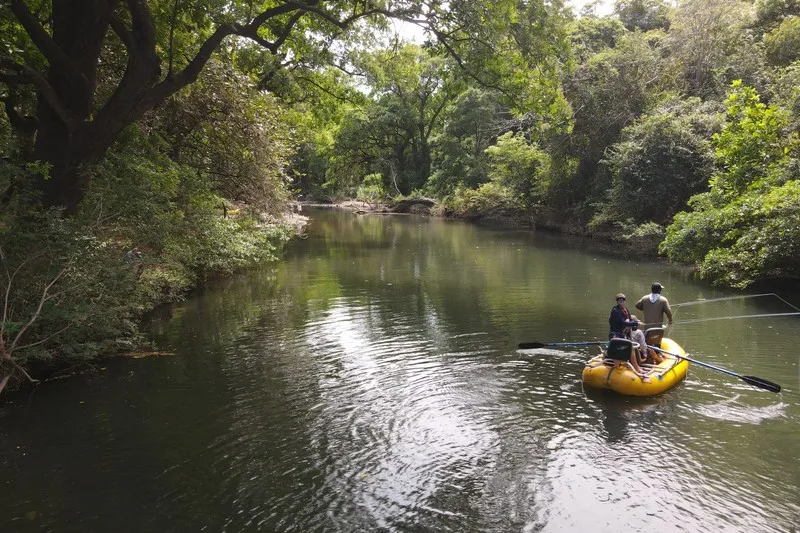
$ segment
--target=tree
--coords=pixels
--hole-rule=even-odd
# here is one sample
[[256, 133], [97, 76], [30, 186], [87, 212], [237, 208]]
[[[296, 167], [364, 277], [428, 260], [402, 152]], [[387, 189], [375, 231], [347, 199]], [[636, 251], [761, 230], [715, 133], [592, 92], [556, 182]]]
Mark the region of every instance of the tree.
[[[178, 2], [130, 0], [125, 3], [84, 0], [68, 2], [37, 2], [33, 9], [23, 0], [13, 0], [7, 8], [28, 37], [25, 42], [1, 62], [4, 82], [30, 84], [36, 88], [40, 98], [29, 118], [35, 125], [37, 135], [32, 157], [50, 164], [50, 177], [41, 181], [44, 205], [63, 205], [74, 212], [86, 189], [88, 175], [81, 167], [98, 162], [124, 128], [186, 86], [194, 83], [212, 55], [226, 37], [237, 36], [252, 40], [277, 55], [297, 25], [301, 31], [313, 31], [319, 24], [306, 23], [305, 18], [315, 17], [326, 28], [342, 28], [376, 10], [363, 8], [350, 11], [350, 6], [330, 6], [322, 2], [268, 5], [252, 17], [249, 3], [241, 2], [186, 6]], [[22, 110], [6, 105], [6, 109], [17, 121]], [[15, 45], [20, 35], [12, 35]]]
[[788, 114], [779, 107], [762, 104], [755, 90], [736, 81], [727, 102], [727, 119], [723, 130], [713, 138], [720, 170], [710, 179], [710, 191], [694, 196], [689, 203], [691, 211], [679, 213], [667, 230], [667, 236], [659, 249], [671, 259], [699, 263], [701, 275], [715, 282], [744, 287], [757, 280], [771, 277], [800, 278], [800, 182], [797, 178], [797, 170], [800, 159], [800, 142], [795, 131], [791, 130]]
[[373, 101], [362, 111], [355, 111], [339, 132], [335, 150], [337, 157], [345, 161], [345, 165], [339, 169], [345, 174], [352, 173], [351, 163], [358, 160], [371, 172], [378, 172], [386, 177], [385, 188], [405, 194], [424, 185], [430, 175], [431, 159], [430, 138], [440, 125], [442, 111], [455, 94], [458, 84], [452, 77], [453, 65], [418, 46], [407, 44], [390, 49], [361, 54], [354, 62], [368, 84]]
[[683, 0], [674, 11], [667, 42], [667, 49], [674, 61], [674, 67], [683, 82], [679, 88], [690, 95], [705, 98], [715, 97], [721, 99], [734, 76], [740, 78], [747, 77], [748, 73], [743, 73], [738, 64], [738, 52], [751, 43], [747, 28], [752, 24], [754, 17], [751, 4], [738, 0]]
[[715, 176], [712, 184], [715, 188], [735, 196], [750, 188], [758, 188], [773, 182], [774, 178], [772, 171], [783, 163], [795, 137], [789, 133], [788, 127], [790, 120], [786, 111], [773, 105], [766, 105], [760, 101], [760, 97], [752, 87], [747, 87], [737, 80], [732, 85], [732, 91], [727, 100], [727, 121], [721, 132], [714, 135], [716, 155], [724, 170]]
[[669, 5], [662, 0], [617, 0], [614, 5], [614, 15], [615, 13], [628, 31], [639, 30], [644, 32], [656, 29], [669, 29], [669, 23], [668, 15], [669, 9]]
[[782, 21], [777, 27], [764, 36], [764, 42], [767, 58], [772, 65], [781, 66], [787, 66], [798, 59], [800, 59], [800, 17], [796, 16], [789, 16]]
[[328, 186], [341, 191], [346, 191], [362, 181], [363, 177], [368, 174], [376, 174], [385, 176], [387, 190], [401, 194], [408, 194], [415, 170], [409, 149], [411, 144], [414, 125], [412, 110], [395, 102], [386, 101], [373, 104], [364, 109], [354, 109], [346, 115], [338, 132], [331, 153], [331, 162], [327, 174]]
[[618, 41], [627, 31], [620, 20], [612, 17], [604, 17], [600, 18], [590, 16], [578, 18], [570, 24], [568, 30], [573, 52], [581, 62], [586, 61], [589, 57], [606, 49], [615, 47]]
[[642, 116], [622, 131], [621, 140], [609, 148], [604, 162], [611, 169], [612, 183], [609, 199], [599, 217], [612, 220], [631, 220], [638, 224], [646, 222], [668, 223], [676, 213], [683, 209], [690, 197], [706, 189], [714, 167], [714, 153], [709, 139], [721, 128], [722, 117], [720, 106], [713, 103], [704, 104], [696, 97], [684, 101], [674, 98], [665, 102], [652, 112]]
[[796, 131], [800, 126], [800, 62], [797, 62], [784, 69], [780, 69], [777, 73], [775, 80], [771, 87], [771, 99], [780, 107], [787, 110], [792, 118], [792, 126]]
[[433, 174], [427, 185], [428, 190], [443, 196], [452, 193], [459, 185], [474, 188], [488, 180], [488, 160], [485, 150], [494, 143], [496, 138], [501, 132], [500, 122], [508, 117], [508, 111], [499, 101], [499, 95], [492, 91], [470, 88], [458, 96], [445, 112], [444, 125], [441, 134], [434, 139], [434, 157]]
[[189, 167], [208, 179], [212, 191], [228, 199], [245, 202], [263, 212], [277, 213], [283, 208], [288, 196], [285, 170], [294, 147], [287, 121], [283, 119], [284, 110], [274, 97], [254, 89], [250, 79], [236, 70], [232, 65], [212, 59], [199, 77], [198, 81], [172, 97], [144, 117], [142, 122], [145, 129], [161, 139], [171, 160]]
[[[495, 44], [509, 42], [508, 32], [495, 38], [487, 21], [499, 24], [518, 19], [517, 35], [551, 46], [548, 38], [553, 32], [546, 16], [549, 12], [543, 3], [511, 1], [462, 3], [414, 0], [360, 1], [307, 0], [298, 2], [261, 2], [212, 0], [202, 3], [182, 3], [176, 0], [129, 0], [125, 2], [97, 0], [73, 0], [67, 3], [49, 0], [12, 0], [2, 8], [3, 46], [0, 77], [5, 85], [14, 87], [5, 98], [9, 121], [21, 131], [36, 131], [33, 158], [50, 164], [50, 173], [39, 180], [45, 205], [63, 205], [73, 212], [85, 193], [88, 177], [85, 167], [100, 160], [124, 128], [186, 86], [194, 83], [214, 52], [230, 37], [240, 37], [229, 45], [232, 49], [243, 46], [241, 40], [247, 40], [269, 51], [282, 69], [313, 54], [326, 62], [335, 56], [332, 41], [354, 36], [354, 22], [364, 19], [373, 22], [387, 16], [409, 20], [426, 28], [436, 41], [476, 78], [489, 80], [471, 64], [472, 57], [488, 57], [505, 51]], [[34, 87], [39, 97], [34, 110], [15, 94], [18, 87]]]
[[562, 209], [575, 207], [586, 200], [602, 197], [611, 185], [610, 178], [600, 164], [606, 149], [617, 141], [623, 128], [631, 123], [648, 108], [649, 100], [655, 99], [662, 84], [663, 66], [660, 56], [660, 40], [638, 32], [625, 34], [618, 42], [616, 48], [604, 50], [592, 56], [565, 80], [565, 93], [574, 111], [574, 126], [571, 135], [560, 140], [549, 149], [554, 161], [563, 161], [566, 166], [568, 157], [579, 158], [578, 169], [571, 174], [551, 183], [549, 197]]
[[755, 9], [758, 25], [765, 30], [769, 30], [781, 22], [785, 17], [792, 16], [800, 16], [800, 1], [796, 0], [756, 0], [755, 5]]
[[510, 191], [516, 199], [523, 200], [525, 204], [532, 205], [546, 196], [548, 184], [544, 178], [550, 166], [549, 156], [536, 144], [528, 141], [523, 134], [516, 134], [508, 132], [499, 137], [496, 143], [485, 150], [489, 159], [489, 177], [491, 181]]

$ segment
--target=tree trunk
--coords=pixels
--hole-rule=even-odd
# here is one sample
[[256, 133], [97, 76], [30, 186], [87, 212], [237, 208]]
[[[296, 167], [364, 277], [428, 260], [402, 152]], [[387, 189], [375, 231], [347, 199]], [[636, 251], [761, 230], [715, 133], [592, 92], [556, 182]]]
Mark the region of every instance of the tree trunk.
[[74, 212], [81, 198], [76, 196], [78, 189], [77, 159], [74, 148], [71, 144], [71, 134], [60, 119], [54, 114], [47, 104], [40, 103], [38, 117], [38, 132], [33, 156], [35, 160], [46, 162], [50, 164], [49, 174], [41, 176], [39, 184], [42, 194], [41, 202], [47, 207], [64, 206], [68, 212]]
[[[52, 40], [62, 54], [57, 59], [53, 56], [48, 57], [49, 65], [46, 78], [64, 108], [56, 110], [50, 101], [40, 95], [37, 110], [37, 123], [38, 129], [33, 158], [50, 164], [49, 176], [43, 176], [40, 182], [43, 204], [47, 206], [64, 206], [68, 212], [74, 212], [84, 193], [86, 181], [80, 174], [79, 163], [87, 162], [88, 150], [86, 134], [86, 122], [93, 112], [95, 91], [97, 86], [97, 65], [109, 24], [104, 17], [100, 16], [103, 0], [62, 0], [53, 3], [53, 27]], [[71, 117], [70, 121], [65, 121], [65, 115]]]

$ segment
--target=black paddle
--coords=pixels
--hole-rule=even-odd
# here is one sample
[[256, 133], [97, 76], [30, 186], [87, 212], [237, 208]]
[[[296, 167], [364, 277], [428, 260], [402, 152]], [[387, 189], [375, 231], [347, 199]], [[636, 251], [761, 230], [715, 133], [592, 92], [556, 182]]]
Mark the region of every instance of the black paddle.
[[520, 343], [518, 346], [519, 349], [533, 349], [552, 346], [573, 346], [596, 345], [603, 345], [608, 344], [608, 341], [586, 341], [584, 342], [571, 342], [549, 343], [532, 342], [524, 343]]
[[673, 353], [651, 345], [648, 345], [648, 347], [658, 352], [670, 355], [677, 358], [685, 359], [695, 364], [715, 370], [738, 378], [753, 386], [777, 393], [781, 391], [781, 386], [775, 383], [753, 376], [749, 376], [741, 375], [731, 371], [706, 363], [697, 360], [684, 355]]

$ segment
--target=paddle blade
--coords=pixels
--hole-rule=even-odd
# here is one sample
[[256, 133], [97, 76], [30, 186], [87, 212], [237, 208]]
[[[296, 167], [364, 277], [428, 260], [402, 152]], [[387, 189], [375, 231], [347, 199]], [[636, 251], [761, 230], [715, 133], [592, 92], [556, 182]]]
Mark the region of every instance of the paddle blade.
[[544, 343], [532, 342], [528, 342], [526, 343], [520, 343], [518, 346], [519, 349], [535, 349], [542, 348], [546, 346]]
[[781, 386], [775, 383], [757, 377], [751, 376], [740, 376], [741, 379], [749, 384], [778, 394], [781, 390]]

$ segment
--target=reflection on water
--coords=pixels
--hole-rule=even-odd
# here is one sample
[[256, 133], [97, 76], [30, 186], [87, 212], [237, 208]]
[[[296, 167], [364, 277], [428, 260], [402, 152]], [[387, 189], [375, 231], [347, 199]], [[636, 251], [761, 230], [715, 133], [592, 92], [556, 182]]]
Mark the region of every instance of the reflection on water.
[[[584, 363], [597, 347], [516, 351], [516, 343], [604, 339], [614, 293], [645, 294], [654, 279], [663, 282], [672, 303], [732, 295], [692, 282], [688, 272], [660, 264], [625, 262], [561, 237], [481, 229], [469, 225], [411, 217], [360, 217], [345, 213], [315, 213], [308, 239], [295, 243], [285, 261], [212, 286], [152, 322], [153, 340], [176, 356], [110, 363], [104, 372], [49, 385], [0, 405], [0, 528], [4, 531], [513, 531], [791, 531], [799, 520], [797, 424], [800, 418], [796, 317], [779, 317], [768, 324], [717, 322], [676, 325], [669, 334], [700, 360], [781, 383], [788, 391], [776, 396], [707, 369], [692, 367], [686, 382], [656, 398], [624, 398], [608, 392], [584, 390], [579, 378]], [[677, 308], [676, 320], [778, 311], [781, 303], [750, 298]]]

